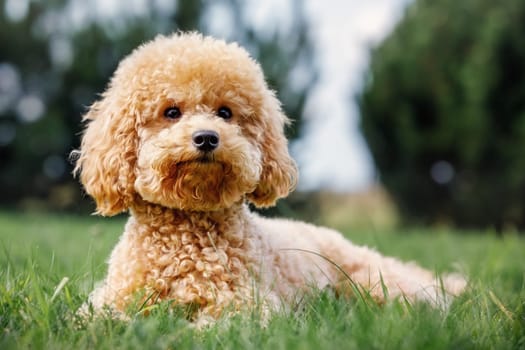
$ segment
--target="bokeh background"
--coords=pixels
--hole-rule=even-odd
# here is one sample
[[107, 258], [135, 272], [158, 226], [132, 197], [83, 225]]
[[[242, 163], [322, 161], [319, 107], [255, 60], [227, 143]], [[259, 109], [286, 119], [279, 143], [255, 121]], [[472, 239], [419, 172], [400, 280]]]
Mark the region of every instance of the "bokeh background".
[[423, 225], [522, 231], [525, 225], [525, 20], [524, 0], [366, 0], [290, 0], [286, 1], [184, 0], [0, 0], [0, 207], [8, 211], [42, 211], [88, 213], [95, 208], [71, 174], [72, 165], [67, 156], [79, 143], [82, 115], [103, 89], [118, 63], [131, 49], [161, 33], [196, 30], [242, 44], [261, 62], [270, 85], [275, 89], [294, 125], [287, 130], [292, 152], [302, 170], [298, 191], [266, 214], [296, 217], [331, 225], [380, 228], [401, 225]]

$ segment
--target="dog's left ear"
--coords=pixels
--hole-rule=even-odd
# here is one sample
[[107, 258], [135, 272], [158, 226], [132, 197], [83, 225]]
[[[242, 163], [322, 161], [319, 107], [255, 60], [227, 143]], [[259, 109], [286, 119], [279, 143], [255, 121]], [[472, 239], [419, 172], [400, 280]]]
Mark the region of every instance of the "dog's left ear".
[[262, 155], [262, 170], [259, 182], [255, 190], [251, 193], [247, 195], [247, 199], [258, 207], [268, 207], [273, 206], [278, 199], [285, 197], [294, 189], [297, 182], [298, 173], [296, 165], [294, 161], [290, 156], [288, 150], [288, 143], [284, 133], [284, 127], [289, 121], [282, 111], [279, 102], [273, 93], [269, 92], [266, 96], [263, 107], [260, 112], [259, 118], [262, 129], [261, 139], [259, 144]]

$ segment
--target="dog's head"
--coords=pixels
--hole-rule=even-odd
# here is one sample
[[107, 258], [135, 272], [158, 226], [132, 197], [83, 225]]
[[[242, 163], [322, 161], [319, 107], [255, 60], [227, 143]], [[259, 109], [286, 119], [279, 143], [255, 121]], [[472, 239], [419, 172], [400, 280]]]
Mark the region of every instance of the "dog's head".
[[139, 199], [167, 207], [186, 210], [217, 210], [247, 199], [259, 207], [272, 206], [278, 198], [286, 196], [295, 185], [297, 173], [295, 164], [289, 155], [283, 129], [288, 120], [281, 110], [280, 103], [267, 85], [259, 65], [239, 46], [196, 34], [179, 34], [168, 37], [161, 36], [137, 49], [120, 63], [101, 99], [93, 104], [83, 119], [88, 122], [78, 154], [76, 169], [86, 190], [96, 201], [98, 214], [114, 215], [136, 205]]

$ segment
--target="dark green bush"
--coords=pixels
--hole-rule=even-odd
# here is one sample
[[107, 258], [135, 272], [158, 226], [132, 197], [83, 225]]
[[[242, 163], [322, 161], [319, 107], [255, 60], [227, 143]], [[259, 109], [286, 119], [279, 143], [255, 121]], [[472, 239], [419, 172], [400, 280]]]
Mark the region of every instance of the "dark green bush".
[[521, 0], [492, 1], [488, 0], [416, 0], [407, 10], [404, 17], [389, 37], [372, 51], [372, 58], [366, 82], [359, 99], [362, 116], [362, 129], [372, 152], [381, 180], [393, 196], [406, 220], [422, 223], [445, 222], [465, 226], [502, 228], [508, 226], [523, 228], [525, 224], [525, 2]]

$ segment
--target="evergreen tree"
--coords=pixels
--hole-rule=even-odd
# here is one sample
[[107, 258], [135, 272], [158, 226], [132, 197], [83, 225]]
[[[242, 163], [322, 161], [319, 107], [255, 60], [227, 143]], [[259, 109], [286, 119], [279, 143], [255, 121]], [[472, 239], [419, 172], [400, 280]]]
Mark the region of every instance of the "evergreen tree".
[[366, 84], [359, 99], [362, 116], [362, 128], [380, 173], [381, 180], [394, 197], [406, 219], [427, 222], [452, 222], [461, 226], [494, 227], [500, 229], [506, 225], [523, 228], [525, 224], [525, 65], [525, 2], [518, 0], [498, 2], [486, 0], [416, 0], [407, 10], [404, 18], [390, 36], [374, 50]]

